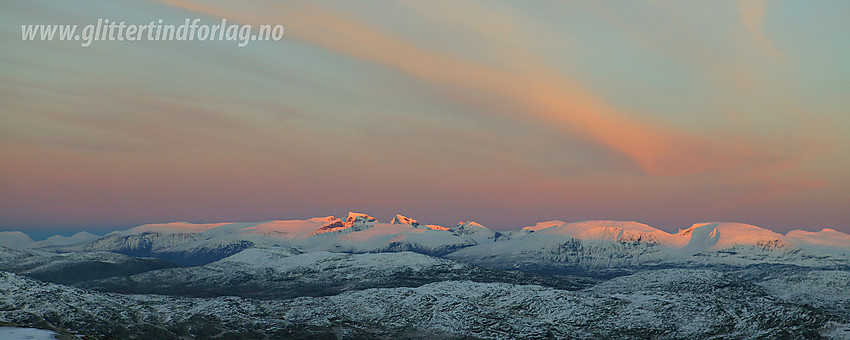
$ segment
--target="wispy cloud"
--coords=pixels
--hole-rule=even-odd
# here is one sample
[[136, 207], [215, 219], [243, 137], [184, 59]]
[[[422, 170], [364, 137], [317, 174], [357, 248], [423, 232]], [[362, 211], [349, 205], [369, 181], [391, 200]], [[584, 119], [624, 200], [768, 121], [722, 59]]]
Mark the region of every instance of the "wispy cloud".
[[767, 0], [739, 0], [738, 3], [740, 11], [742, 22], [747, 31], [759, 47], [766, 53], [772, 56], [780, 58], [782, 57], [770, 39], [764, 35], [763, 28], [768, 2]]
[[[435, 87], [452, 91], [472, 91], [513, 108], [517, 113], [567, 134], [577, 135], [606, 147], [633, 160], [646, 173], [654, 175], [673, 175], [694, 174], [751, 165], [753, 158], [762, 161], [772, 158], [757, 147], [734, 141], [723, 141], [702, 137], [691, 131], [683, 131], [659, 122], [647, 121], [609, 104], [601, 97], [525, 53], [507, 53], [516, 57], [522, 67], [518, 70], [493, 66], [451, 54], [445, 51], [426, 48], [345, 13], [303, 3], [260, 13], [233, 12], [234, 8], [221, 8], [184, 1], [172, 1], [172, 5], [214, 16], [227, 17], [246, 22], [287, 22], [289, 37], [312, 43], [354, 58], [383, 65], [403, 72]], [[475, 26], [474, 33], [480, 35], [489, 32], [488, 28]], [[505, 49], [497, 45], [485, 46], [500, 51]], [[466, 105], [477, 105], [474, 99]], [[482, 41], [495, 41], [491, 38]]]

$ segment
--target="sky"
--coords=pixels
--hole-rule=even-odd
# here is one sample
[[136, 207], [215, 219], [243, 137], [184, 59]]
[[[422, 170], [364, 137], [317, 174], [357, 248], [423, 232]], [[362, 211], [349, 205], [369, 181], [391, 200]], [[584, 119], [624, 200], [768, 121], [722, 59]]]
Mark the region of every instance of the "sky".
[[[227, 1], [173, 0], [151, 1], [12, 1], [0, 5], [0, 230], [20, 230], [34, 235], [67, 234], [82, 230], [101, 233], [147, 223], [178, 221], [202, 222], [300, 219], [362, 211], [388, 222], [397, 212], [430, 224], [450, 225], [471, 219], [497, 230], [513, 229], [547, 220], [575, 221], [605, 219], [638, 221], [671, 232], [698, 222], [729, 221], [748, 223], [781, 232], [830, 228], [850, 233], [850, 33], [850, 1], [394, 1]], [[281, 41], [255, 41], [241, 48], [234, 41], [96, 41], [86, 48], [77, 41], [21, 41], [21, 24], [93, 24], [102, 18], [139, 25], [158, 20], [177, 25], [196, 17], [206, 24], [228, 23], [284, 25], [286, 33]]]

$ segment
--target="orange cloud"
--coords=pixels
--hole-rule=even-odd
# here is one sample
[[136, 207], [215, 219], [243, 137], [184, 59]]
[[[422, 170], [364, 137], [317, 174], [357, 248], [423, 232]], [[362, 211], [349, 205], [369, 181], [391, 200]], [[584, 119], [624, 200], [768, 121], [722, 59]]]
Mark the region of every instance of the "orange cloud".
[[222, 8], [199, 5], [193, 2], [175, 0], [166, 2], [171, 5], [218, 17], [225, 17], [248, 23], [262, 23], [285, 22], [288, 38], [302, 40], [358, 59], [383, 65], [401, 71], [439, 88], [462, 91], [471, 91], [516, 109], [519, 113], [541, 121], [567, 134], [576, 134], [628, 157], [634, 161], [647, 173], [654, 175], [686, 175], [750, 165], [753, 159], [763, 161], [772, 157], [759, 154], [753, 147], [744, 144], [703, 138], [692, 132], [682, 132], [655, 122], [643, 121], [607, 104], [604, 99], [590, 92], [571, 79], [546, 71], [550, 68], [522, 53], [517, 54], [524, 64], [520, 71], [512, 71], [449, 55], [437, 50], [426, 49], [381, 30], [352, 16], [302, 3], [282, 9], [266, 10], [260, 13], [233, 12], [234, 8]]
[[767, 7], [767, 1], [763, 0], [738, 0], [739, 7], [743, 23], [748, 32], [760, 47], [767, 53], [773, 56], [780, 57], [779, 53], [775, 48], [770, 40], [763, 35], [762, 28], [764, 22], [764, 18]]

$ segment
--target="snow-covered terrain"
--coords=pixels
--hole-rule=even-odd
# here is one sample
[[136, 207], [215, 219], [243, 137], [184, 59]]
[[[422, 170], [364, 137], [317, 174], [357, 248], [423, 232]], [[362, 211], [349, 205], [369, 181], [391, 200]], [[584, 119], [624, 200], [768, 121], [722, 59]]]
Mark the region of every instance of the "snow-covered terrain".
[[812, 270], [810, 271], [787, 271], [771, 274], [759, 281], [759, 285], [767, 289], [775, 295], [784, 300], [794, 303], [827, 310], [838, 315], [845, 315], [850, 320], [850, 271], [828, 270]]
[[850, 243], [850, 234], [843, 233], [829, 228], [825, 228], [818, 232], [813, 232], [798, 230], [791, 231], [786, 236], [793, 245], [802, 249], [812, 250], [818, 252], [834, 253], [846, 255], [850, 250], [848, 250]]
[[347, 291], [381, 287], [415, 287], [430, 283], [451, 280], [467, 280], [479, 282], [501, 282], [535, 284], [569, 290], [581, 289], [597, 282], [593, 279], [578, 277], [541, 275], [522, 272], [508, 272], [474, 266], [453, 261], [410, 252], [353, 254], [324, 252], [298, 253], [289, 248], [248, 249], [227, 258], [202, 266], [156, 270], [125, 277], [117, 277], [78, 284], [78, 286], [105, 291], [128, 293], [150, 293], [189, 296], [209, 296], [230, 295], [266, 299], [329, 295]]
[[387, 224], [365, 213], [349, 213], [344, 219], [330, 216], [299, 220], [197, 224], [184, 222], [145, 225], [100, 236], [85, 233], [36, 241], [21, 232], [0, 232], [0, 325], [34, 327], [75, 334], [115, 338], [444, 338], [819, 338], [850, 339], [850, 235], [829, 228], [814, 232], [796, 230], [783, 235], [763, 228], [739, 223], [699, 223], [672, 234], [641, 223], [624, 221], [544, 222], [504, 233], [469, 220], [450, 227], [432, 225], [398, 214]]
[[776, 337], [809, 338], [832, 332], [841, 321], [817, 310], [790, 304], [768, 294], [758, 286], [730, 275], [708, 271], [679, 269], [657, 271], [619, 278], [584, 291], [567, 291], [533, 285], [447, 281], [410, 288], [375, 288], [322, 297], [303, 297], [285, 300], [256, 300], [232, 297], [204, 298], [179, 298], [151, 295], [123, 295], [96, 293], [65, 286], [43, 283], [8, 273], [0, 273], [0, 320], [25, 325], [49, 324], [76, 332], [126, 338], [142, 334], [166, 339], [187, 336], [205, 338], [228, 335], [232, 337], [265, 336], [280, 338], [302, 336], [343, 338], [385, 337], [517, 339], [522, 338], [591, 338], [607, 337], [630, 338], [705, 338]]
[[106, 252], [54, 253], [35, 250], [18, 250], [0, 247], [0, 270], [26, 275], [33, 278], [59, 283], [73, 283], [122, 275], [130, 275], [158, 269], [173, 267], [177, 265], [159, 259], [145, 258], [138, 258], [125, 255]]

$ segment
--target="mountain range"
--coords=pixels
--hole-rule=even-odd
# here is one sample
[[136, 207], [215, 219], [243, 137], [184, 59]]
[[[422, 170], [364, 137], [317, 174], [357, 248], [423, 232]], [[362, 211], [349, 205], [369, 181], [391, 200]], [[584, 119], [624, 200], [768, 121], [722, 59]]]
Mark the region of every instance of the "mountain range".
[[850, 338], [850, 235], [830, 229], [813, 232], [796, 230], [783, 234], [741, 223], [699, 223], [672, 234], [641, 223], [624, 221], [544, 222], [511, 231], [495, 231], [470, 220], [451, 227], [425, 224], [400, 214], [386, 224], [365, 213], [350, 213], [344, 218], [328, 217], [260, 222], [148, 224], [99, 236], [83, 232], [70, 237], [55, 236], [38, 242], [21, 232], [0, 232], [0, 292], [0, 325], [46, 328], [60, 333], [101, 338], [317, 338], [602, 338], [747, 338], [751, 337]]
[[611, 221], [592, 221], [572, 223], [549, 221], [507, 232], [494, 231], [476, 222], [462, 222], [453, 227], [420, 224], [417, 220], [399, 214], [389, 223], [378, 222], [375, 218], [363, 213], [350, 213], [343, 219], [331, 216], [300, 220], [279, 220], [263, 222], [211, 223], [198, 224], [183, 222], [144, 225], [100, 237], [86, 233], [79, 233], [71, 237], [54, 236], [44, 241], [35, 242], [21, 232], [0, 232], [0, 245], [16, 249], [42, 250], [60, 253], [91, 252], [109, 252], [135, 256], [161, 258], [185, 265], [198, 265], [216, 261], [249, 248], [286, 247], [299, 252], [321, 251], [351, 253], [373, 253], [406, 251], [513, 269], [531, 268], [600, 270], [658, 265], [716, 264], [741, 265], [770, 262], [820, 267], [846, 265], [850, 255], [850, 235], [830, 229], [813, 232], [795, 230], [783, 235], [760, 227], [737, 223], [699, 223], [672, 234], [637, 222]]

